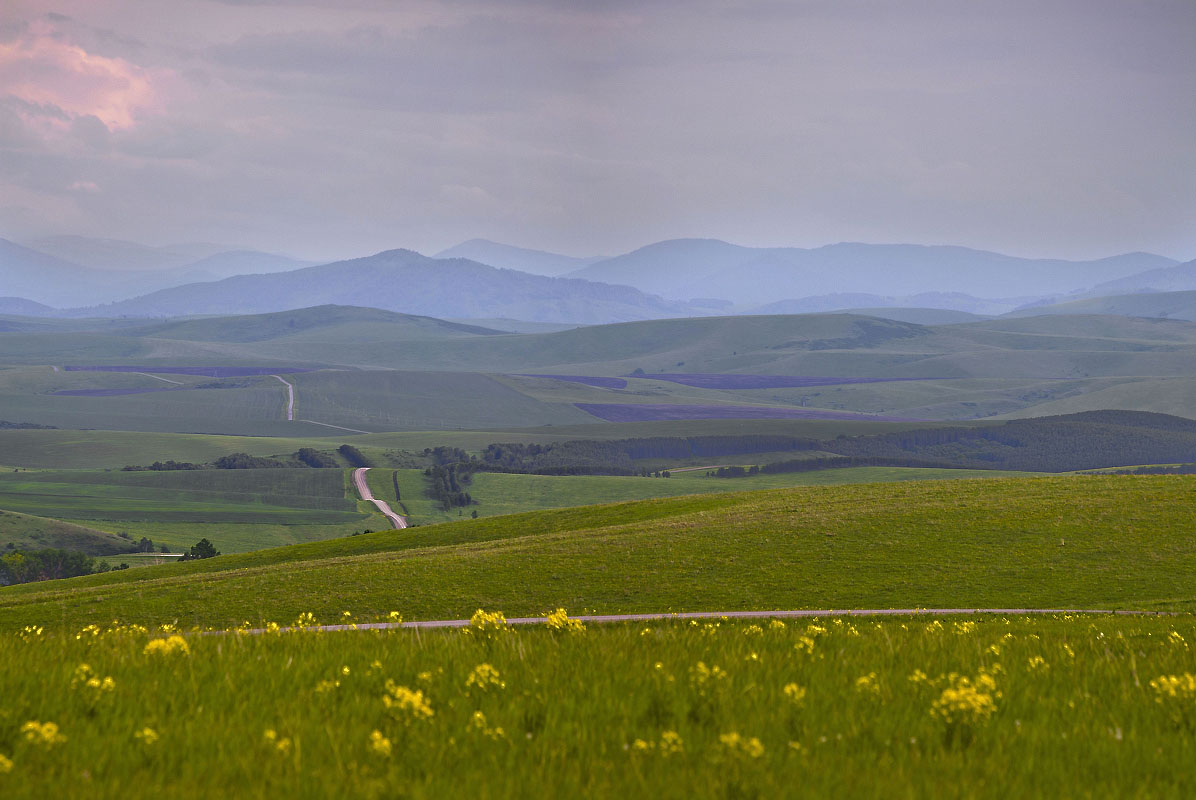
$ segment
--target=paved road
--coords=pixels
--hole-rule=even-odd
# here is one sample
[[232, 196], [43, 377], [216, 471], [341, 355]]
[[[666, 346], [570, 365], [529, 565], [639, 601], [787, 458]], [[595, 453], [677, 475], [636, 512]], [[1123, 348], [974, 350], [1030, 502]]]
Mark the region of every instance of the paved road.
[[289, 422], [294, 420], [294, 407], [295, 403], [294, 386], [279, 375], [271, 375], [285, 385], [288, 391], [288, 401], [286, 413], [286, 418]]
[[[955, 608], [951, 609], [844, 609], [698, 612], [586, 615], [570, 617], [588, 623], [604, 623], [712, 619], [744, 619], [894, 616], [951, 616], [988, 614], [1009, 616], [1070, 614], [1075, 615], [1106, 615], [1151, 616], [1169, 615], [1174, 612], [1155, 612], [1124, 610], [1010, 608], [1006, 609]], [[470, 619], [436, 620], [393, 623], [388, 622], [314, 626], [306, 629], [319, 631], [380, 630], [407, 628], [461, 628], [470, 626]], [[540, 625], [547, 621], [545, 617], [520, 617], [506, 619], [508, 625]], [[264, 633], [266, 629], [249, 629], [247, 633]], [[291, 627], [282, 630], [298, 630]]]
[[374, 498], [366, 480], [366, 474], [370, 468], [357, 468], [353, 474], [353, 480], [363, 500], [373, 503], [394, 525], [395, 529], [404, 529], [408, 527], [406, 521], [403, 517], [392, 511], [386, 501]]

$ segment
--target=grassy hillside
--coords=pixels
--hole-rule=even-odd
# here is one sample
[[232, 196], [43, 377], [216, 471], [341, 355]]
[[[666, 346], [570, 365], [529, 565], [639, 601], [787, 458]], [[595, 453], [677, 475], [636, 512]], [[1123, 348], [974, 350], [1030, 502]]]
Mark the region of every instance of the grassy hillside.
[[1196, 320], [1196, 291], [1171, 291], [1121, 295], [1091, 298], [1044, 306], [1037, 306], [1013, 313], [1018, 316], [1055, 315], [1121, 315], [1134, 317], [1165, 318], [1181, 320]]
[[275, 340], [332, 342], [347, 346], [364, 338], [386, 338], [391, 340], [449, 338], [493, 334], [497, 332], [478, 326], [451, 322], [434, 318], [352, 306], [323, 305], [309, 308], [258, 315], [228, 316], [172, 321], [137, 328], [135, 334], [158, 339], [245, 343]]
[[39, 624], [70, 629], [115, 618], [148, 623], [177, 619], [182, 625], [230, 625], [245, 620], [291, 620], [304, 611], [329, 620], [348, 608], [360, 617], [375, 617], [396, 609], [415, 619], [469, 616], [477, 607], [500, 608], [510, 614], [533, 614], [556, 606], [605, 612], [714, 609], [940, 607], [1061, 607], [1196, 609], [1196, 544], [1187, 533], [1196, 478], [1164, 476], [1086, 476], [1053, 478], [875, 484], [677, 498], [523, 514], [369, 535], [53, 583], [0, 589], [0, 628]]
[[153, 472], [48, 472], [0, 474], [0, 508], [73, 522], [111, 533], [124, 533], [135, 540], [143, 536], [175, 548], [183, 548], [206, 536], [226, 553], [290, 543], [330, 538], [366, 528], [382, 529], [385, 520], [359, 504], [355, 494], [347, 495], [346, 472], [332, 469], [260, 469]]
[[41, 549], [50, 548], [81, 551], [93, 556], [113, 555], [130, 552], [133, 548], [132, 542], [108, 532], [59, 520], [10, 511], [0, 511], [0, 555], [9, 550]]

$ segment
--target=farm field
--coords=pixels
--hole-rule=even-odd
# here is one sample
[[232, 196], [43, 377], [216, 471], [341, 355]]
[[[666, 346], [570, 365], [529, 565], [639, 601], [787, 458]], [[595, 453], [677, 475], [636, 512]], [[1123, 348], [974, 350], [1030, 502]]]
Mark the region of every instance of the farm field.
[[264, 796], [526, 797], [530, 785], [542, 796], [709, 797], [943, 796], [1052, 798], [1066, 796], [1182, 798], [1195, 792], [1194, 758], [1191, 642], [1196, 641], [1196, 622], [1188, 617], [927, 617], [636, 623], [566, 629], [478, 626], [463, 630], [316, 633], [195, 637], [125, 628], [84, 633], [1, 634], [0, 689], [8, 699], [0, 721], [4, 797], [205, 797], [230, 792]]
[[[614, 439], [650, 436], [689, 436], [770, 434], [821, 438], [932, 427], [933, 423], [889, 423], [866, 421], [773, 420], [701, 420], [606, 424], [595, 420], [595, 424], [540, 426], [532, 428], [459, 431], [425, 431], [382, 433], [364, 435], [313, 428], [320, 436], [232, 436], [120, 431], [33, 430], [0, 430], [0, 453], [6, 465], [23, 468], [102, 469], [167, 460], [205, 462], [239, 451], [262, 457], [294, 452], [300, 448], [331, 449], [347, 441], [384, 464], [383, 451], [394, 449], [418, 450], [443, 445], [479, 450], [494, 442], [520, 442], [544, 444], [575, 439]], [[969, 423], [988, 426], [992, 422]]]
[[[748, 491], [799, 486], [816, 486], [922, 480], [994, 479], [1030, 476], [1034, 473], [986, 470], [859, 467], [806, 472], [748, 476], [734, 479], [707, 477], [703, 471], [674, 473], [670, 478], [655, 478], [612, 476], [555, 476], [497, 473], [476, 473], [467, 489], [477, 505], [445, 511], [438, 503], [406, 488], [422, 488], [421, 470], [398, 470], [403, 497], [412, 512], [411, 520], [417, 524], [452, 521], [476, 511], [481, 516], [520, 513], [526, 511], [689, 495]], [[371, 488], [377, 497], [393, 498], [393, 488], [386, 476], [391, 470], [371, 470]]]
[[354, 494], [349, 496], [344, 470], [262, 469], [151, 472], [49, 472], [0, 474], [0, 508], [70, 522], [138, 540], [144, 536], [177, 552], [206, 537], [227, 553], [343, 535], [366, 528], [381, 529], [383, 517], [365, 511]]
[[[7, 331], [0, 338], [0, 419], [70, 428], [307, 437], [327, 435], [337, 427], [368, 432], [446, 430], [592, 424], [650, 416], [862, 413], [905, 419], [965, 420], [1113, 408], [1147, 410], [1196, 417], [1189, 377], [1196, 343], [1196, 323], [1119, 317], [1038, 317], [926, 326], [849, 314], [750, 316], [633, 322], [535, 334], [502, 334], [480, 327], [366, 309], [323, 307], [279, 314], [148, 323], [138, 328], [96, 320], [97, 333]], [[295, 421], [284, 419], [285, 388], [269, 377], [229, 377], [222, 388], [197, 388], [200, 376], [52, 371], [51, 364], [153, 369], [184, 367], [249, 371], [316, 369], [294, 375], [298, 404]], [[109, 390], [136, 394], [67, 396]]]
[[307, 611], [326, 621], [348, 609], [363, 618], [375, 618], [397, 608], [411, 619], [466, 618], [478, 607], [500, 608], [512, 615], [530, 615], [557, 606], [600, 613], [793, 608], [1056, 607], [1196, 610], [1196, 541], [1174, 533], [1191, 528], [1194, 476], [1070, 476], [999, 480], [931, 481], [816, 487], [682, 497], [525, 513], [359, 536], [38, 585], [28, 584], [0, 589], [0, 631], [34, 624], [69, 630], [118, 618], [148, 625], [172, 619], [187, 627], [292, 619]]

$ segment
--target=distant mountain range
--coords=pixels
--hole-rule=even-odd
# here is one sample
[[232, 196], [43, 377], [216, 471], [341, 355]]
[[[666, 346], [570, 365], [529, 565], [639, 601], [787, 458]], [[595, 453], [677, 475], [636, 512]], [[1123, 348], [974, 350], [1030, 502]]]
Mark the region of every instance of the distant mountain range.
[[73, 236], [63, 236], [37, 240], [34, 247], [0, 239], [0, 293], [60, 308], [116, 301], [159, 289], [239, 274], [273, 272], [301, 268], [311, 263], [273, 254], [247, 250], [211, 250], [218, 245], [179, 245], [166, 248], [156, 248], [129, 242]]
[[811, 249], [743, 247], [716, 240], [684, 239], [656, 243], [621, 256], [600, 261], [568, 274], [572, 277], [629, 285], [646, 292], [680, 300], [692, 298], [721, 298], [743, 305], [757, 305], [783, 298], [804, 298], [833, 293], [860, 293], [903, 296], [929, 292], [958, 292], [978, 297], [1039, 296], [1071, 292], [1145, 271], [1173, 267], [1177, 261], [1148, 253], [1132, 253], [1091, 261], [1027, 259], [961, 247], [844, 243]]
[[[1012, 312], [1036, 314], [1095, 297], [1196, 290], [1196, 262], [1181, 264], [1159, 255], [1132, 253], [1089, 261], [1026, 259], [961, 247], [906, 245], [838, 244], [813, 249], [745, 247], [713, 239], [682, 239], [659, 242], [613, 258], [574, 257], [473, 238], [428, 258], [405, 249], [317, 266], [285, 256], [203, 242], [156, 247], [126, 241], [59, 235], [21, 244], [0, 238], [0, 313], [31, 315], [175, 316], [182, 314], [262, 313], [329, 303], [373, 306], [393, 311], [459, 319], [509, 319], [517, 322], [566, 325], [719, 314], [789, 314], [857, 311], [909, 321], [961, 321], [967, 318], [932, 311], [995, 317]], [[1113, 303], [1109, 308], [1167, 309], [1160, 303]]]
[[699, 312], [686, 304], [662, 300], [626, 286], [615, 286], [581, 280], [539, 276], [519, 271], [497, 268], [463, 259], [432, 259], [409, 250], [390, 250], [368, 257], [273, 274], [237, 276], [218, 281], [174, 287], [109, 305], [72, 310], [72, 316], [171, 316], [217, 314], [253, 314], [331, 304], [372, 307], [403, 313], [456, 318], [504, 317], [537, 322], [570, 322], [590, 324], [692, 315]]

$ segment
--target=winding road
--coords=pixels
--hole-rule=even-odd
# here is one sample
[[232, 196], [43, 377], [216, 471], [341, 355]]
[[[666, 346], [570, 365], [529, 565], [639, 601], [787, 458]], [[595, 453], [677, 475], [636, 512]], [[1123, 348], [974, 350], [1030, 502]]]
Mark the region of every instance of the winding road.
[[362, 499], [372, 503], [393, 523], [396, 529], [404, 529], [408, 527], [406, 520], [391, 509], [386, 501], [374, 498], [365, 478], [370, 467], [354, 469], [353, 480]]
[[288, 400], [286, 412], [286, 419], [289, 421], [294, 421], [294, 409], [295, 401], [294, 386], [279, 375], [271, 375], [275, 378], [285, 385], [286, 385], [288, 393]]

